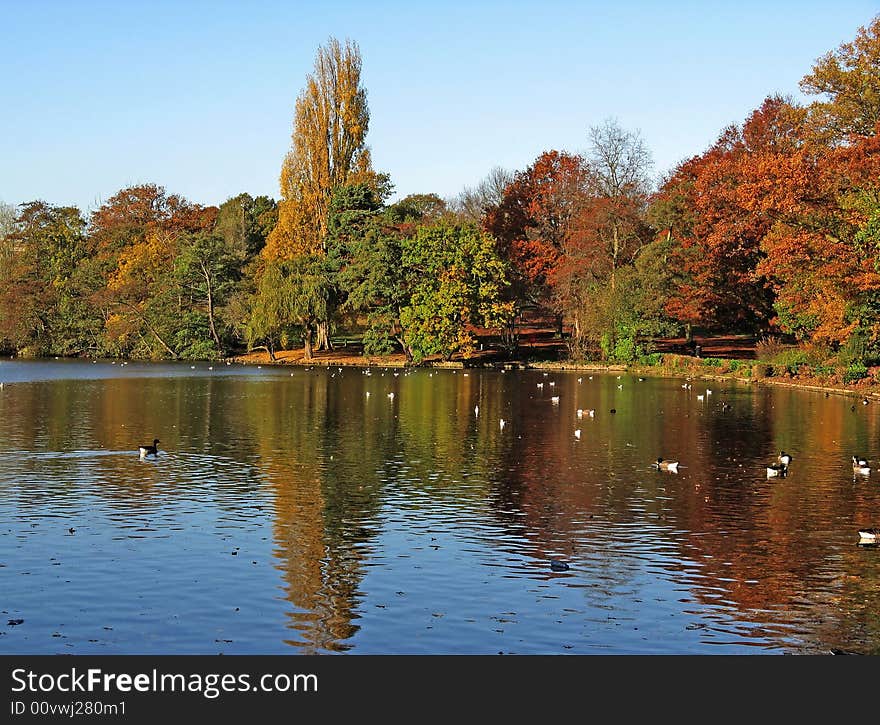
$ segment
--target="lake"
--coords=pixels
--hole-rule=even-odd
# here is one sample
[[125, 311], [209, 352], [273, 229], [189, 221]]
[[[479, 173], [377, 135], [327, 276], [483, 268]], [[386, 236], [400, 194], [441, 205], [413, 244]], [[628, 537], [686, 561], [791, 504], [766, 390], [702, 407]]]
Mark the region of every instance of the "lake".
[[[879, 405], [817, 392], [694, 380], [687, 390], [682, 379], [558, 371], [326, 369], [214, 365], [2, 360], [0, 378], [0, 653], [144, 653], [686, 654], [880, 652], [880, 549], [858, 545], [858, 527], [880, 525], [880, 470], [853, 478], [852, 454], [878, 461]], [[794, 456], [787, 477], [767, 479], [766, 467], [783, 449]], [[650, 467], [659, 455], [681, 461], [677, 475]], [[159, 437], [159, 455], [141, 460], [136, 448]]]

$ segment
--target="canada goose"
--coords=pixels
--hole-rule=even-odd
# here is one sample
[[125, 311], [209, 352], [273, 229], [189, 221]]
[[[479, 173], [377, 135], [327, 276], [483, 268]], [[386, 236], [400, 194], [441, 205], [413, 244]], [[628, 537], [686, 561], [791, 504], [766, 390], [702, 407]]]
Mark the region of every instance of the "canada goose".
[[856, 456], [852, 457], [853, 470], [854, 474], [869, 475], [871, 470], [868, 461], [864, 457]]
[[651, 465], [661, 471], [667, 471], [677, 473], [678, 471], [679, 461], [674, 461], [668, 460], [658, 457], [657, 462]]
[[158, 451], [157, 446], [160, 440], [155, 438], [152, 445], [145, 445], [139, 446], [139, 454], [142, 459], [147, 455], [151, 455], [156, 456]]
[[785, 477], [788, 468], [785, 464], [781, 463], [774, 463], [766, 466], [766, 473], [768, 478], [775, 477]]
[[777, 459], [777, 462], [786, 466], [789, 466], [792, 460], [792, 456], [784, 451], [781, 451]]

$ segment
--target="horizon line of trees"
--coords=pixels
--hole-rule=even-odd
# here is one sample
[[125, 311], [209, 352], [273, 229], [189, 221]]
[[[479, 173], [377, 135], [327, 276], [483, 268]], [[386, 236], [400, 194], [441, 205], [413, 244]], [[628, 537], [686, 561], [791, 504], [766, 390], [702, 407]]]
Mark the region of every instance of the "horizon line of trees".
[[429, 356], [469, 355], [477, 347], [476, 327], [494, 330], [511, 355], [517, 347], [517, 322], [526, 310], [537, 310], [568, 330], [571, 357], [631, 361], [649, 351], [651, 339], [703, 330], [785, 336], [799, 343], [803, 359], [866, 366], [880, 357], [880, 15], [848, 42], [818, 60], [800, 88], [818, 99], [806, 106], [784, 96], [770, 96], [741, 123], [724, 129], [710, 149], [682, 162], [653, 186], [650, 153], [640, 136], [610, 120], [589, 130], [587, 153], [546, 150], [525, 170], [493, 169], [480, 184], [447, 201], [434, 194], [415, 194], [391, 204], [391, 177], [374, 170], [366, 140], [370, 120], [357, 43], [332, 39], [318, 50], [314, 68], [296, 102], [291, 149], [282, 163], [279, 200], [241, 194], [216, 207], [196, 204], [151, 183], [123, 189], [85, 218], [78, 209], [33, 201], [14, 208], [0, 203], [0, 349], [21, 354], [115, 356], [186, 359], [218, 357], [237, 349], [305, 347], [305, 355], [332, 347], [334, 330], [360, 334], [367, 355], [401, 351], [415, 364]]

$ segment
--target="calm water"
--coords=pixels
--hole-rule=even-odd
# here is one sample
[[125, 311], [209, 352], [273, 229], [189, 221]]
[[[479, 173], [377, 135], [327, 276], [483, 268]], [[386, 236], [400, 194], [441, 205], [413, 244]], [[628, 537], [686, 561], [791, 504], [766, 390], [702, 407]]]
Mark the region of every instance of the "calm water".
[[[250, 367], [6, 361], [0, 366], [0, 653], [794, 653], [827, 652], [831, 647], [870, 653], [880, 651], [880, 549], [857, 546], [857, 527], [880, 524], [880, 470], [854, 481], [849, 456], [858, 452], [879, 464], [880, 405], [851, 406], [855, 399], [809, 392], [716, 383], [702, 402], [706, 382], [683, 391], [680, 380], [529, 371], [392, 371]], [[767, 480], [764, 467], [783, 448], [795, 456], [788, 478]], [[657, 472], [649, 465], [659, 455], [681, 459], [679, 474]], [[160, 437], [158, 458], [140, 461], [136, 447]], [[576, 419], [577, 408], [596, 408], [595, 418]], [[553, 571], [551, 560], [566, 561], [569, 570]]]

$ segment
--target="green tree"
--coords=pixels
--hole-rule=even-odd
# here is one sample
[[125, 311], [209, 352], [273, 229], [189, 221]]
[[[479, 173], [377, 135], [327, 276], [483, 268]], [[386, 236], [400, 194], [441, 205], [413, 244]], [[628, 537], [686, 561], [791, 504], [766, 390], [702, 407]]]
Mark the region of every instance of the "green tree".
[[471, 225], [451, 225], [443, 223], [433, 226], [420, 226], [413, 237], [403, 239], [402, 264], [408, 275], [407, 295], [400, 314], [404, 340], [415, 362], [419, 362], [427, 356], [437, 354], [448, 360], [457, 352], [467, 357], [474, 351], [476, 343], [473, 326], [503, 327], [513, 313], [513, 303], [503, 301], [503, 291], [507, 284], [504, 264], [496, 250], [494, 239]]
[[256, 342], [263, 341], [273, 361], [276, 347], [287, 342], [288, 336], [296, 330], [301, 334], [304, 346], [304, 359], [312, 360], [313, 336], [319, 322], [326, 318], [329, 298], [331, 293], [325, 255], [299, 255], [291, 260], [275, 260], [266, 262], [259, 275], [252, 311], [246, 330], [248, 345], [252, 348]]

